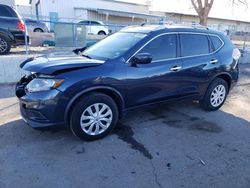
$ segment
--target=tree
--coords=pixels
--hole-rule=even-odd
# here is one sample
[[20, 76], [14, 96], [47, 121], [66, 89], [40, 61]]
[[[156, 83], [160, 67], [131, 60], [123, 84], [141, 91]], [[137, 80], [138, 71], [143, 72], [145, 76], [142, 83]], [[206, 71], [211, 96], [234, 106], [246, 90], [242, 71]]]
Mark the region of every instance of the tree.
[[[213, 5], [214, 1], [215, 0], [191, 0], [193, 6], [198, 15], [200, 20], [200, 24], [205, 26], [207, 25], [207, 21], [209, 13]], [[246, 6], [248, 5], [247, 0], [230, 0], [232, 3], [232, 5], [237, 5], [242, 4]]]

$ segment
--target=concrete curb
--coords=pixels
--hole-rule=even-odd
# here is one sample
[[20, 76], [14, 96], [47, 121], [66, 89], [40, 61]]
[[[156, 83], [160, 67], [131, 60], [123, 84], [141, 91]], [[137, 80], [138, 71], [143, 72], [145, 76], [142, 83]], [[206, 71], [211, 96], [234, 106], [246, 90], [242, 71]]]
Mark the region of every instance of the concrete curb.
[[28, 58], [26, 55], [15, 55], [11, 56], [7, 55], [9, 56], [1, 56], [0, 61], [0, 84], [5, 83], [14, 83], [16, 82], [27, 72], [22, 70], [19, 66], [21, 62], [22, 62]]

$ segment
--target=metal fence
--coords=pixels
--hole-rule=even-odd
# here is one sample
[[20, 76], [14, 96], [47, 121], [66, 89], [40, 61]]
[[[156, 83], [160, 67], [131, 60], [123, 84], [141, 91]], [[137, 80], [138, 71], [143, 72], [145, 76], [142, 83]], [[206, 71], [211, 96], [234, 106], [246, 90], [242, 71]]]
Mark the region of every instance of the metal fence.
[[[94, 24], [78, 23], [83, 20], [74, 20], [70, 18], [60, 18], [56, 20], [50, 19], [46, 17], [41, 17], [38, 19], [34, 16], [28, 16], [22, 18], [25, 23], [26, 30], [25, 31], [25, 45], [17, 48], [12, 48], [10, 51], [16, 53], [16, 51], [25, 53], [28, 55], [30, 51], [36, 47], [42, 46], [49, 47], [82, 47], [87, 45], [91, 45], [109, 35], [118, 31], [127, 26], [133, 24], [120, 24], [106, 23]], [[6, 22], [16, 22], [20, 20], [17, 18], [1, 17], [0, 15], [0, 20]], [[44, 29], [45, 26], [48, 29]], [[23, 51], [20, 49], [23, 48]], [[43, 27], [40, 29], [38, 28]]]
[[[89, 46], [109, 35], [118, 31], [127, 26], [136, 25], [141, 23], [134, 23], [116, 24], [112, 23], [98, 24], [93, 24], [93, 23], [89, 25], [81, 23], [80, 20], [69, 18], [59, 18], [56, 20], [52, 20], [47, 17], [39, 17], [39, 19], [35, 16], [24, 16], [23, 20], [27, 22], [25, 35], [29, 37], [29, 44], [26, 36], [25, 41], [24, 49], [23, 53], [29, 54], [30, 51], [32, 51], [33, 47], [43, 46], [48, 47], [78, 47]], [[234, 43], [241, 51], [244, 54], [249, 52], [250, 44], [250, 33], [241, 31], [236, 32], [236, 31], [225, 30], [224, 33], [229, 36]], [[42, 24], [49, 29], [43, 32], [34, 32], [36, 27]], [[26, 20], [33, 20], [35, 23], [30, 23]], [[0, 17], [0, 19], [7, 19], [4, 17]], [[97, 32], [105, 30], [105, 32]], [[212, 25], [212, 29], [215, 29]], [[162, 24], [161, 22], [157, 24]]]

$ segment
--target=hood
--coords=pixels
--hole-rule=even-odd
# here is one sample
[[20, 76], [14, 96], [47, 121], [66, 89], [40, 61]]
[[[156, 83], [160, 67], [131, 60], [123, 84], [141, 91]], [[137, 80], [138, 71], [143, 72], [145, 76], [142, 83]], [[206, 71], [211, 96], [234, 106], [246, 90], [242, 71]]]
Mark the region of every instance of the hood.
[[45, 56], [33, 58], [30, 58], [26, 60], [22, 63], [20, 65], [21, 68], [27, 71], [39, 73], [44, 74], [55, 74], [58, 72], [65, 71], [69, 71], [74, 69], [78, 69], [90, 67], [98, 66], [104, 63], [104, 61], [86, 58], [82, 56], [72, 55], [59, 55], [55, 56], [49, 56], [47, 57]]

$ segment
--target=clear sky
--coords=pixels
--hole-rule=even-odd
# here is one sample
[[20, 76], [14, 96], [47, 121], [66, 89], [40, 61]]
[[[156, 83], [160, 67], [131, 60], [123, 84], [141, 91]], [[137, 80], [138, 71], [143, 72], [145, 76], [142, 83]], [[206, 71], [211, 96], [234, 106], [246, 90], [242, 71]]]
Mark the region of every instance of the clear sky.
[[[232, 0], [215, 0], [214, 2], [214, 6], [213, 6], [209, 16], [213, 17], [229, 19], [234, 19], [239, 20], [250, 21], [250, 0], [246, 0], [248, 1], [248, 9], [246, 6], [242, 5], [238, 5], [232, 6]], [[134, 2], [143, 3], [152, 1], [151, 2], [151, 6], [152, 4], [151, 10], [155, 11], [170, 12], [174, 12], [188, 14], [196, 14], [191, 4], [191, 0], [120, 0], [123, 1]], [[30, 1], [28, 0], [16, 0], [17, 5], [18, 4], [26, 4]]]

